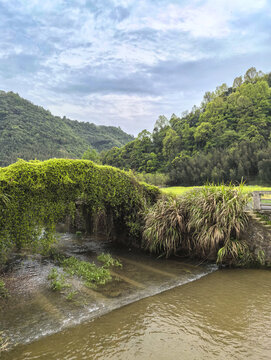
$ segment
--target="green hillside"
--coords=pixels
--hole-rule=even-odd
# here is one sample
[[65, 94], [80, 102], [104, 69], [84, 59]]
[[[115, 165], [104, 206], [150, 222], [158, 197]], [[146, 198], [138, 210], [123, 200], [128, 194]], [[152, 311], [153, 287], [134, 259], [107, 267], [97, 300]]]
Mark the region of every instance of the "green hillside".
[[267, 184], [271, 184], [271, 74], [258, 73], [255, 68], [250, 68], [243, 77], [241, 76], [235, 79], [231, 88], [224, 83], [214, 91], [205, 93], [204, 99], [199, 107], [194, 106], [191, 112], [185, 112], [181, 118], [173, 114], [170, 120], [163, 116], [158, 119], [152, 133], [143, 130], [138, 137], [121, 148], [114, 148], [108, 151], [103, 157], [103, 163], [126, 169], [131, 168], [140, 172], [154, 173], [158, 172], [165, 173], [169, 176], [168, 183], [173, 185], [201, 185], [208, 181], [213, 182], [224, 182], [245, 180], [249, 182], [255, 181]]
[[80, 122], [54, 116], [48, 111], [41, 107], [35, 105], [12, 92], [8, 92], [0, 91], [0, 166], [5, 166], [21, 158], [26, 160], [35, 159], [43, 160], [51, 158], [81, 158], [82, 155], [90, 146], [98, 151], [107, 150], [113, 147], [120, 147], [133, 139], [133, 137], [127, 134], [120, 129], [112, 126], [97, 126], [91, 123]]

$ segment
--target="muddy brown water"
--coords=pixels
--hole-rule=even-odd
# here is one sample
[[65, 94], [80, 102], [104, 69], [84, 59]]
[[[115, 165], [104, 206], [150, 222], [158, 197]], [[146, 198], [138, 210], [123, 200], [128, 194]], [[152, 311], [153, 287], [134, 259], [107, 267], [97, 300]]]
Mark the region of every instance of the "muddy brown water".
[[27, 260], [13, 276], [21, 276], [20, 285], [15, 286], [14, 293], [18, 295], [7, 302], [0, 310], [0, 328], [9, 340], [11, 348], [8, 352], [1, 352], [0, 358], [4, 360], [14, 360], [55, 359], [59, 360], [86, 359], [251, 359], [271, 359], [271, 272], [267, 270], [217, 270], [213, 267], [175, 260], [156, 259], [143, 254], [115, 248], [105, 243], [91, 239], [83, 244], [78, 244], [78, 240], [67, 233], [62, 239], [67, 252], [86, 260], [93, 258], [94, 254], [109, 250], [123, 262], [123, 269], [114, 269], [114, 281], [98, 290], [87, 290], [80, 282], [76, 283], [78, 293], [76, 301], [68, 302], [63, 295], [52, 293], [48, 287], [47, 275], [53, 265], [49, 263], [41, 264], [37, 261]]

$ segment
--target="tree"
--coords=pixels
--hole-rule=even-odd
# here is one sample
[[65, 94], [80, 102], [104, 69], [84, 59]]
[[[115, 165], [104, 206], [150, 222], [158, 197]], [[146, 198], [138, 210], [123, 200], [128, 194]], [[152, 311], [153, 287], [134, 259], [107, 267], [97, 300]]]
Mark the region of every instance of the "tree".
[[82, 157], [82, 159], [89, 160], [94, 161], [92, 162], [100, 163], [100, 157], [98, 153], [95, 149], [89, 147], [83, 154]]
[[236, 77], [233, 82], [233, 86], [231, 86], [235, 89], [242, 85], [243, 81], [243, 80], [242, 76], [238, 76], [240, 77]]
[[255, 83], [257, 78], [258, 78], [258, 73], [255, 67], [252, 67], [248, 69], [244, 76], [244, 80], [249, 83]]

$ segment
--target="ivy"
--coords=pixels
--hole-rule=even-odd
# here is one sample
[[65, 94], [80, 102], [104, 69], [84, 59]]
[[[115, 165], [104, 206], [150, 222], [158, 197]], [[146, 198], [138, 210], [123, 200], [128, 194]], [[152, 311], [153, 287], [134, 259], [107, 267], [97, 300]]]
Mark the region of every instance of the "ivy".
[[156, 187], [145, 184], [139, 183], [126, 172], [109, 166], [98, 165], [88, 160], [51, 159], [43, 162], [39, 161], [28, 161], [21, 160], [5, 168], [0, 168], [0, 265], [4, 263], [9, 253], [15, 249], [29, 248], [31, 251], [48, 252], [54, 241], [55, 225], [67, 216], [74, 216], [76, 208], [75, 204], [79, 200], [83, 203], [88, 215], [93, 216], [97, 213], [102, 211], [112, 217], [114, 225], [119, 231], [124, 231], [126, 235], [140, 240], [141, 232], [141, 216], [142, 210], [146, 204], [152, 205], [157, 199], [160, 193]]

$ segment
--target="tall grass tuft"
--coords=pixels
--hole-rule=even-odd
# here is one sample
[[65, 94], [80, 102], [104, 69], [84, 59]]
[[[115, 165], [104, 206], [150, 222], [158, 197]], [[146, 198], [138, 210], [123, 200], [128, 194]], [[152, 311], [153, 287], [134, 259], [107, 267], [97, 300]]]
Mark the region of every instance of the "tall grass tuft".
[[143, 233], [143, 238], [145, 243], [145, 247], [151, 251], [151, 252], [158, 253], [168, 256], [173, 253], [176, 253], [177, 250], [186, 239], [186, 218], [182, 203], [178, 199], [164, 197], [148, 210], [145, 216], [145, 227]]
[[237, 187], [233, 186], [222, 186], [205, 186], [200, 189], [193, 190], [183, 196], [182, 201], [189, 212], [189, 217], [187, 225], [188, 230], [191, 236], [195, 253], [201, 257], [207, 257], [218, 252], [219, 249], [225, 245], [230, 249], [231, 239], [240, 239], [241, 234], [248, 222], [248, 216], [244, 210], [248, 200], [248, 195], [242, 191], [242, 186]]
[[248, 260], [249, 256], [249, 251], [247, 246], [240, 238], [242, 232], [245, 228], [248, 222], [248, 216], [244, 210], [248, 200], [248, 195], [242, 191], [242, 186], [237, 187], [231, 186], [214, 186], [205, 186], [199, 189], [195, 189], [178, 198], [164, 198], [158, 201], [147, 213], [145, 219], [145, 228], [143, 234], [146, 246], [150, 251], [155, 252], [162, 253], [167, 256], [181, 249], [201, 258], [217, 258], [217, 263], [237, 264], [241, 260]]

